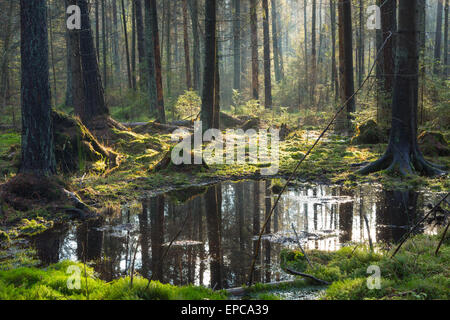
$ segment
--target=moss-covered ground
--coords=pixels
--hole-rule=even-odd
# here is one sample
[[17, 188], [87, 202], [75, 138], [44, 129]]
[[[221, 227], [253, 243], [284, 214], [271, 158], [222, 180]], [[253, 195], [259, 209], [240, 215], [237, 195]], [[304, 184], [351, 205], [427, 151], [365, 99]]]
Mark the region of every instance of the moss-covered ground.
[[[427, 299], [443, 299], [448, 300], [450, 296], [450, 235], [447, 235], [436, 256], [435, 252], [443, 232], [437, 235], [417, 235], [408, 240], [396, 255], [392, 258], [393, 251], [372, 250], [368, 247], [362, 246], [346, 246], [335, 252], [328, 252], [312, 251], [306, 253], [312, 262], [312, 268], [308, 265], [304, 255], [298, 251], [286, 250], [282, 252], [282, 265], [332, 283], [321, 295], [320, 298], [329, 300], [402, 299], [422, 300]], [[367, 285], [368, 277], [373, 275], [373, 271], [368, 270], [368, 266], [378, 266], [380, 271], [380, 287], [372, 289]]]

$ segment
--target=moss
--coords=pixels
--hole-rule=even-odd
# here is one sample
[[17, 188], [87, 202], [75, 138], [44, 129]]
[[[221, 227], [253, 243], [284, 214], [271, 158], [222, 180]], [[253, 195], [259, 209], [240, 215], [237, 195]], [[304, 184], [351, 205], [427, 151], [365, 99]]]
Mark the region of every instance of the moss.
[[4, 231], [0, 230], [0, 248], [3, 247], [9, 246], [10, 242], [10, 238], [8, 234]]
[[[433, 254], [442, 234], [432, 236], [426, 235], [418, 235], [407, 241], [397, 255], [391, 260], [392, 252], [374, 252], [362, 245], [356, 248], [345, 247], [333, 253], [314, 251], [307, 253], [313, 262], [314, 268], [307, 267], [303, 272], [333, 283], [327, 289], [321, 298], [326, 299], [448, 299], [450, 281], [448, 277], [450, 270], [450, 237], [447, 237], [442, 246], [439, 255]], [[381, 273], [381, 289], [370, 290], [367, 285], [367, 268], [372, 265], [379, 266]], [[304, 257], [296, 252], [282, 251], [282, 261], [285, 265], [304, 268]]]
[[[154, 281], [148, 284], [148, 280], [140, 277], [134, 277], [133, 281], [128, 277], [108, 282], [102, 281], [95, 276], [93, 269], [80, 263], [63, 261], [43, 269], [32, 267], [25, 267], [0, 271], [0, 299], [4, 300], [15, 299], [29, 299], [58, 300], [62, 299], [79, 300], [89, 299], [94, 300], [198, 300], [206, 299], [218, 300], [227, 298], [225, 291], [215, 291], [202, 287], [189, 286], [179, 287]], [[80, 278], [79, 285], [69, 289], [68, 282], [73, 283], [71, 276], [79, 271]]]
[[377, 123], [372, 120], [368, 120], [368, 121], [358, 126], [357, 127], [357, 131], [356, 135], [352, 140], [352, 144], [376, 144], [386, 142], [387, 138], [383, 131], [379, 128]]
[[53, 227], [53, 221], [47, 221], [44, 219], [40, 217], [39, 216], [36, 220], [32, 219], [33, 220], [24, 219], [22, 220], [22, 224], [19, 228], [19, 235], [26, 236], [33, 236], [41, 233]]

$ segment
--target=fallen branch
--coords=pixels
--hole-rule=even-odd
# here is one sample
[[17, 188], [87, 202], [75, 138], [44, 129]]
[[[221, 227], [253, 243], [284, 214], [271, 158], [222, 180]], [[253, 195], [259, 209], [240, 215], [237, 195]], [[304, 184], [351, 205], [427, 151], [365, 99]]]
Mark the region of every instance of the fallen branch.
[[290, 269], [291, 268], [286, 268], [285, 271], [293, 275], [300, 276], [302, 277], [311, 279], [319, 283], [326, 285], [330, 285], [331, 283], [321, 279], [319, 279], [311, 275], [303, 273]]

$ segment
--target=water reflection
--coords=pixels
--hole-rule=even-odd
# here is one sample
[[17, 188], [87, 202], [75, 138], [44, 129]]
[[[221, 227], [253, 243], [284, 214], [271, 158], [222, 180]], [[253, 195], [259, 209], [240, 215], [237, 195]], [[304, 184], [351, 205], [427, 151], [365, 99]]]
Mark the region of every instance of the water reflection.
[[[306, 249], [336, 250], [346, 242], [390, 243], [398, 241], [411, 225], [423, 216], [425, 203], [435, 203], [437, 195], [408, 191], [386, 191], [370, 185], [361, 186], [358, 190], [348, 190], [336, 186], [292, 187], [283, 195], [266, 228], [261, 247], [257, 248], [257, 236], [275, 200], [277, 194], [273, 194], [271, 181], [244, 181], [237, 183], [225, 183], [207, 188], [203, 193], [183, 203], [168, 195], [161, 195], [124, 208], [115, 216], [92, 222], [56, 228], [35, 238], [34, 242], [40, 259], [45, 263], [53, 263], [63, 259], [83, 261], [92, 261], [94, 268], [101, 278], [109, 281], [130, 272], [136, 250], [135, 269], [142, 275], [163, 282], [178, 285], [191, 284], [209, 286], [217, 289], [243, 285], [246, 281], [253, 254], [258, 250], [259, 254], [253, 279], [258, 282], [278, 281], [291, 277], [279, 270], [279, 254], [283, 247], [296, 247], [297, 239], [290, 225], [294, 225], [301, 241]], [[417, 232], [434, 232], [429, 227]], [[167, 245], [174, 241], [169, 251]]]

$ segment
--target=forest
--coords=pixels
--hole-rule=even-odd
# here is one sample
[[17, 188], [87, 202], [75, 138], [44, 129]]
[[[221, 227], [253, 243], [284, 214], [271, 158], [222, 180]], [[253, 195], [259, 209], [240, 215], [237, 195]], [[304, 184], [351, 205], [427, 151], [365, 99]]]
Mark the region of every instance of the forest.
[[450, 78], [448, 28], [449, 0], [4, 0], [0, 1], [0, 141], [0, 300], [417, 300], [448, 300], [450, 295], [450, 207], [448, 170], [450, 163]]

